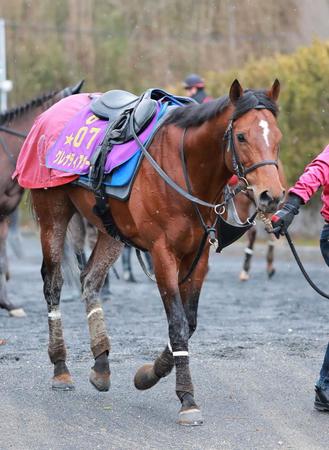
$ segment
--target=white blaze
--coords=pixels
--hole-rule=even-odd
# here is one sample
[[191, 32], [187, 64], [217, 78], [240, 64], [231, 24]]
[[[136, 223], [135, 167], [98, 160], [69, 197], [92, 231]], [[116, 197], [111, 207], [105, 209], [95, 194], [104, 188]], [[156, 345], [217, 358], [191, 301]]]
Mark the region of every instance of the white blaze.
[[268, 136], [270, 131], [269, 128], [268, 122], [266, 120], [262, 120], [259, 122], [259, 126], [263, 129], [263, 136], [267, 146], [269, 147], [269, 143]]

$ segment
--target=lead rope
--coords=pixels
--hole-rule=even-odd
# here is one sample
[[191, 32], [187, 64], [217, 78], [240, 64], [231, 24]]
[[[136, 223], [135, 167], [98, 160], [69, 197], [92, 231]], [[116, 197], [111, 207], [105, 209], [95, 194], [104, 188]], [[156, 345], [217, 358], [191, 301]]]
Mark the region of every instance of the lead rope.
[[326, 293], [316, 286], [314, 282], [313, 282], [308, 274], [305, 269], [301, 261], [291, 238], [288, 232], [289, 231], [285, 231], [285, 236], [287, 240], [294, 257], [303, 275], [309, 284], [318, 294], [327, 299], [329, 299], [329, 294]]
[[[318, 294], [327, 299], [329, 299], [329, 294], [321, 290], [312, 280], [306, 271], [302, 262], [297, 252], [294, 244], [288, 231], [285, 231], [284, 234], [286, 238], [292, 253], [298, 266], [306, 280], [309, 284]], [[273, 227], [271, 221], [263, 212], [259, 213], [259, 218], [264, 222], [266, 231], [273, 234]]]

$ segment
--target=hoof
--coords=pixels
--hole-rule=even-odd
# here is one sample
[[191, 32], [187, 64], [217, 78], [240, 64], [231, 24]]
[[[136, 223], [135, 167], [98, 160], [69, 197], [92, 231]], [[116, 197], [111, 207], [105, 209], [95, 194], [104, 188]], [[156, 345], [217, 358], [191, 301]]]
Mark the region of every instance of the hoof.
[[9, 314], [12, 318], [13, 317], [19, 318], [26, 317], [26, 314], [23, 308], [16, 308], [11, 310], [10, 309]]
[[91, 371], [89, 379], [90, 383], [99, 391], [104, 392], [109, 390], [110, 386], [110, 372], [104, 373], [102, 374], [97, 372], [93, 369], [91, 369]]
[[146, 364], [141, 367], [138, 370], [135, 375], [134, 379], [134, 383], [135, 387], [139, 390], [144, 390], [148, 389], [152, 387], [158, 382], [160, 378], [154, 373], [154, 365], [152, 364]]
[[75, 389], [75, 387], [72, 379], [70, 374], [66, 373], [65, 373], [52, 378], [52, 390], [70, 391]]
[[249, 279], [250, 278], [248, 273], [244, 270], [240, 273], [239, 279], [241, 280], [239, 281], [248, 281]]
[[131, 271], [127, 270], [126, 269], [123, 273], [123, 277], [124, 281], [130, 282], [132, 283], [136, 283], [136, 280], [133, 275]]
[[203, 418], [201, 412], [198, 408], [191, 408], [193, 409], [181, 410], [179, 414], [177, 422], [179, 425], [188, 426], [199, 426], [203, 424]]
[[274, 276], [275, 272], [276, 272], [274, 268], [268, 271], [268, 278], [270, 279]]

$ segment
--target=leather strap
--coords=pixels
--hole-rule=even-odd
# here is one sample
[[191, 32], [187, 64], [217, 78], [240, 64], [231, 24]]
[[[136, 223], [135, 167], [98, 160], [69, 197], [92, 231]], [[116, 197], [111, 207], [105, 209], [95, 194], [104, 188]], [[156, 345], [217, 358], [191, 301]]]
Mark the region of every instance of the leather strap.
[[266, 160], [256, 163], [249, 167], [245, 169], [244, 170], [244, 175], [246, 175], [256, 169], [263, 166], [268, 165], [275, 165], [278, 169], [278, 162], [275, 160]]
[[15, 131], [10, 129], [10, 128], [4, 126], [0, 126], [0, 131], [2, 131], [15, 136], [17, 137], [26, 138], [28, 133], [24, 133]]

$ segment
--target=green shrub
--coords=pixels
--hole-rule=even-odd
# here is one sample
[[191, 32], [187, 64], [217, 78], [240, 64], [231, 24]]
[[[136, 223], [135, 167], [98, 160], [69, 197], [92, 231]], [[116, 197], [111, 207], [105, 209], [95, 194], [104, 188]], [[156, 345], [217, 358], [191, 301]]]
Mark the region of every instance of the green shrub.
[[281, 158], [284, 164], [289, 183], [293, 184], [302, 172], [306, 164], [310, 162], [312, 158], [320, 152], [329, 141], [329, 42], [322, 42], [316, 39], [310, 47], [299, 48], [295, 53], [287, 55], [279, 54], [270, 58], [249, 61], [244, 67], [219, 73], [213, 72], [208, 72], [204, 74], [207, 84], [207, 91], [214, 96], [220, 96], [227, 93], [233, 80], [237, 77], [244, 88], [269, 88], [277, 77], [280, 81], [281, 85], [279, 125], [283, 134], [281, 149]]

